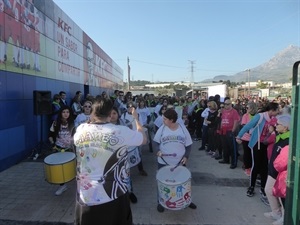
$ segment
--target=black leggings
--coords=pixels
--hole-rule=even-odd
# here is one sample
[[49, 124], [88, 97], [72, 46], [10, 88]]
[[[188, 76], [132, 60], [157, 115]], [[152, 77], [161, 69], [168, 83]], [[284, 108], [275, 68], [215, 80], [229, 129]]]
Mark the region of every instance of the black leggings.
[[260, 148], [258, 151], [258, 144], [255, 145], [252, 150], [252, 167], [250, 181], [250, 186], [255, 187], [256, 179], [257, 179], [257, 175], [260, 174], [261, 178], [261, 188], [265, 189], [264, 188], [267, 180], [268, 172], [268, 166], [267, 149], [267, 145], [260, 143]]
[[252, 168], [252, 159], [251, 148], [249, 148], [248, 143], [249, 145], [249, 141], [242, 141], [243, 151], [243, 162], [246, 170], [247, 169]]
[[132, 225], [132, 214], [128, 194], [125, 194], [110, 202], [99, 205], [91, 206], [85, 206], [80, 204], [76, 200], [75, 213], [75, 225], [97, 225], [101, 224], [110, 225]]

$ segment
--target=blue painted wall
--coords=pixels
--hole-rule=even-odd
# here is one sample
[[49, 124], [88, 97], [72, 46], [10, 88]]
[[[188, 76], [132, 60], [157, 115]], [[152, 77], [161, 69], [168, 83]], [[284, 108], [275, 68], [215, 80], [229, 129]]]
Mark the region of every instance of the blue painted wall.
[[[75, 95], [76, 91], [82, 91], [84, 94], [84, 85], [39, 77], [4, 71], [0, 71], [0, 113], [1, 117], [0, 128], [0, 141], [1, 145], [0, 152], [0, 172], [19, 162], [31, 156], [34, 147], [38, 144], [41, 139], [42, 134], [42, 141], [47, 141], [47, 137], [50, 126], [49, 122], [49, 118], [46, 114], [42, 116], [34, 115], [34, 105], [33, 92], [34, 90], [47, 91], [51, 91], [52, 96], [59, 93], [61, 91], [65, 91], [67, 94], [67, 100], [69, 104], [73, 96]], [[95, 96], [102, 93], [103, 89], [95, 87], [90, 87], [89, 93]], [[113, 90], [105, 90], [110, 94]]]

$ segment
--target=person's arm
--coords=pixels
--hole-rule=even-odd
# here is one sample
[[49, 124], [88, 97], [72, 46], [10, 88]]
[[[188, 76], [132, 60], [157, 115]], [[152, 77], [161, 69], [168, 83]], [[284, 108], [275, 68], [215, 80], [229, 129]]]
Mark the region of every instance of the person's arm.
[[139, 121], [138, 118], [138, 114], [135, 109], [136, 108], [132, 107], [132, 115], [135, 121], [136, 125], [137, 131], [142, 133], [143, 137], [143, 141], [142, 144], [146, 144], [148, 140], [148, 139], [144, 131], [143, 127]]
[[201, 114], [201, 117], [206, 118], [208, 115], [208, 110], [210, 109], [206, 108]]
[[232, 128], [232, 133], [235, 133], [236, 132], [239, 125], [239, 120], [234, 120], [233, 129]]
[[192, 145], [188, 145], [190, 146], [186, 146], [185, 149], [185, 153], [183, 159], [182, 158], [181, 162], [184, 166], [186, 164], [190, 154], [192, 147]]
[[54, 121], [51, 126], [50, 129], [48, 136], [48, 139], [51, 145], [54, 145], [56, 140], [54, 129], [56, 122], [57, 121]]
[[246, 124], [245, 124], [238, 134], [236, 138], [238, 140], [240, 140], [242, 136], [252, 128], [254, 128], [258, 122], [260, 118], [260, 116], [261, 115], [257, 114]]
[[158, 151], [156, 152], [160, 151], [159, 148], [159, 143], [158, 143], [154, 141], [152, 143], [154, 150]]

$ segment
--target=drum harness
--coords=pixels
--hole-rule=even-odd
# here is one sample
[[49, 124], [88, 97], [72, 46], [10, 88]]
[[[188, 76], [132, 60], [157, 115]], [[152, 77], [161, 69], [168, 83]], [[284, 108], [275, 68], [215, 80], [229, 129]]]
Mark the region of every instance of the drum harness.
[[56, 145], [53, 147], [53, 149], [54, 151], [59, 152], [64, 152], [72, 150], [71, 148], [62, 148]]

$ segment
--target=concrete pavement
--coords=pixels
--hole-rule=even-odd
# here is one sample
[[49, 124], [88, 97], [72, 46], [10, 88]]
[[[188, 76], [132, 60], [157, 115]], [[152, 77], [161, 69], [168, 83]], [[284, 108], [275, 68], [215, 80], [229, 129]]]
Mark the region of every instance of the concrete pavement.
[[[246, 196], [249, 178], [243, 172], [240, 160], [237, 169], [230, 169], [228, 164], [219, 164], [218, 161], [212, 158], [203, 151], [197, 151], [201, 142], [194, 142], [188, 166], [192, 174], [192, 198], [194, 203], [199, 207], [195, 210], [188, 208], [183, 210], [175, 211], [165, 210], [164, 214], [156, 211], [156, 187], [157, 183], [155, 177], [157, 167], [155, 153], [150, 153], [147, 146], [143, 146], [143, 165], [149, 176], [140, 176], [137, 168], [132, 168], [132, 176], [134, 192], [138, 198], [138, 202], [132, 205], [133, 220], [135, 225], [141, 224], [148, 225], [176, 224], [187, 225], [263, 225], [273, 224], [271, 220], [264, 217], [262, 213], [267, 212], [271, 209], [262, 203], [259, 198], [259, 187], [256, 188], [256, 194], [251, 198]], [[44, 176], [44, 164], [42, 160], [33, 161], [31, 160], [26, 160], [0, 173], [0, 225], [55, 225], [72, 224], [74, 216], [75, 194], [76, 185], [74, 180], [68, 183], [69, 189], [60, 196], [55, 196], [54, 193], [58, 186], [46, 182]]]

